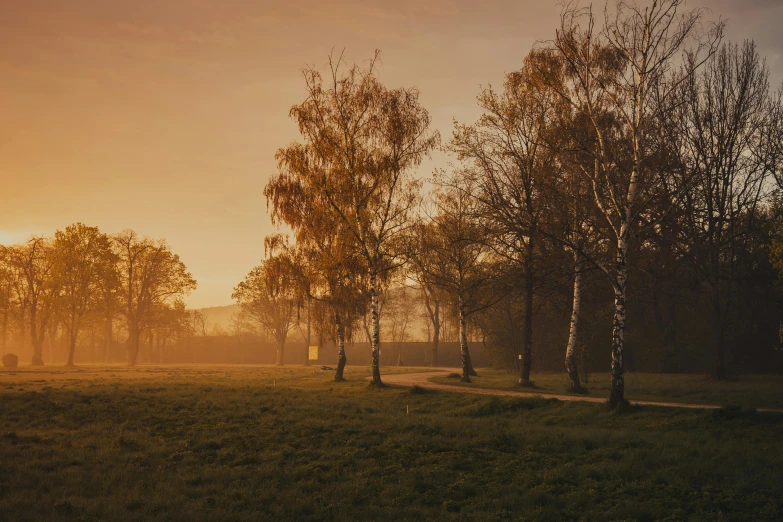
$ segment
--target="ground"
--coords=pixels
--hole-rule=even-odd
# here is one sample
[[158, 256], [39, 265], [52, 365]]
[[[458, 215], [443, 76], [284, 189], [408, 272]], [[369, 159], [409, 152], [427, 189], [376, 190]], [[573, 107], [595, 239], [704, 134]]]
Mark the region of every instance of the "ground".
[[365, 369], [348, 368], [346, 383], [332, 383], [331, 374], [313, 369], [235, 366], [162, 368], [158, 367], [18, 370], [0, 372], [0, 520], [638, 520], [783, 520], [783, 415], [733, 407], [707, 410], [634, 406], [623, 414], [612, 413], [604, 404], [525, 398], [490, 397], [402, 387], [374, 388], [367, 385]]

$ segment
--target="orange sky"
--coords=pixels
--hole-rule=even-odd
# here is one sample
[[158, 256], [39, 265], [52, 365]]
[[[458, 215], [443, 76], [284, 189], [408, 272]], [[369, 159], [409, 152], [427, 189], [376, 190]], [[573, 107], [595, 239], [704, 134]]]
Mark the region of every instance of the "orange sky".
[[[551, 38], [559, 11], [554, 1], [349, 0], [334, 2], [311, 0], [0, 0], [0, 244], [21, 241], [33, 233], [46, 234], [79, 220], [111, 233], [129, 227], [144, 235], [167, 238], [200, 283], [187, 302], [194, 307], [229, 304], [232, 288], [263, 255], [263, 236], [272, 232], [262, 188], [275, 170], [274, 151], [298, 136], [287, 110], [305, 96], [299, 70], [307, 64], [323, 65], [331, 49], [345, 49], [349, 62], [370, 58], [375, 47], [383, 50], [381, 77], [389, 86], [416, 85], [436, 127], [448, 139], [454, 118], [468, 122], [476, 117], [475, 97], [481, 84], [499, 84], [505, 71], [515, 70], [536, 40]], [[730, 20], [728, 35], [733, 39], [754, 38], [768, 60], [776, 87], [783, 78], [783, 38], [778, 27], [783, 17], [783, 2], [773, 0], [735, 1], [701, 2]], [[440, 155], [420, 169], [423, 176], [448, 159]]]

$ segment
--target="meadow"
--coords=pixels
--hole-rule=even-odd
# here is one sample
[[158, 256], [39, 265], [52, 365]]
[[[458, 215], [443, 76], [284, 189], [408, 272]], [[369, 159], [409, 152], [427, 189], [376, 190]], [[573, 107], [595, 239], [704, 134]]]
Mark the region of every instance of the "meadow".
[[[783, 409], [783, 375], [743, 375], [737, 378], [719, 381], [702, 374], [671, 374], [626, 372], [626, 396], [628, 400], [681, 403], [767, 409]], [[565, 373], [538, 373], [531, 376], [532, 388], [520, 388], [518, 374], [503, 370], [481, 369], [478, 376], [471, 377], [471, 383], [463, 383], [456, 379], [445, 376], [430, 378], [433, 383], [491, 389], [535, 392], [545, 394], [581, 395], [583, 393], [570, 393], [570, 381]], [[590, 373], [588, 383], [582, 382], [588, 396], [605, 398], [609, 396], [610, 384], [610, 373]]]
[[620, 415], [600, 404], [479, 396], [401, 387], [372, 388], [366, 383], [367, 368], [348, 367], [346, 383], [331, 382], [332, 374], [315, 369], [235, 366], [145, 367], [99, 367], [0, 370], [0, 520], [675, 520], [779, 520], [783, 518], [783, 414], [757, 412], [749, 408], [731, 407], [711, 411], [634, 406]]

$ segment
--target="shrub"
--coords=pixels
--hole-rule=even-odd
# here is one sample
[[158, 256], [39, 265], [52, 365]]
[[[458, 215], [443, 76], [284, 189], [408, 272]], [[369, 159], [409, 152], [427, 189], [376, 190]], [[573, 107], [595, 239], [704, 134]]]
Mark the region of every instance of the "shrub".
[[18, 356], [15, 354], [9, 353], [2, 356], [2, 363], [4, 367], [15, 368], [18, 366]]

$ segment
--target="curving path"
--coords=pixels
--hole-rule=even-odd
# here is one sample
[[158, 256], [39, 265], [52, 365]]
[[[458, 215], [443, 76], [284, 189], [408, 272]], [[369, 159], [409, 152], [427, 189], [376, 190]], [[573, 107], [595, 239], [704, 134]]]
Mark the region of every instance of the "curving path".
[[[455, 368], [440, 368], [434, 371], [430, 370], [420, 373], [387, 374], [383, 376], [383, 383], [392, 385], [411, 386], [417, 385], [423, 388], [453, 392], [499, 396], [552, 398], [564, 401], [576, 401], [598, 403], [607, 403], [607, 398], [576, 395], [554, 394], [482, 388], [463, 386], [448, 385], [430, 382], [429, 379], [433, 377], [442, 376], [444, 372], [450, 372], [461, 373], [461, 369]], [[721, 405], [645, 401], [628, 401], [634, 405], [684, 408], [695, 409], [720, 409]], [[756, 408], [760, 412], [770, 412], [783, 413], [783, 409]]]

